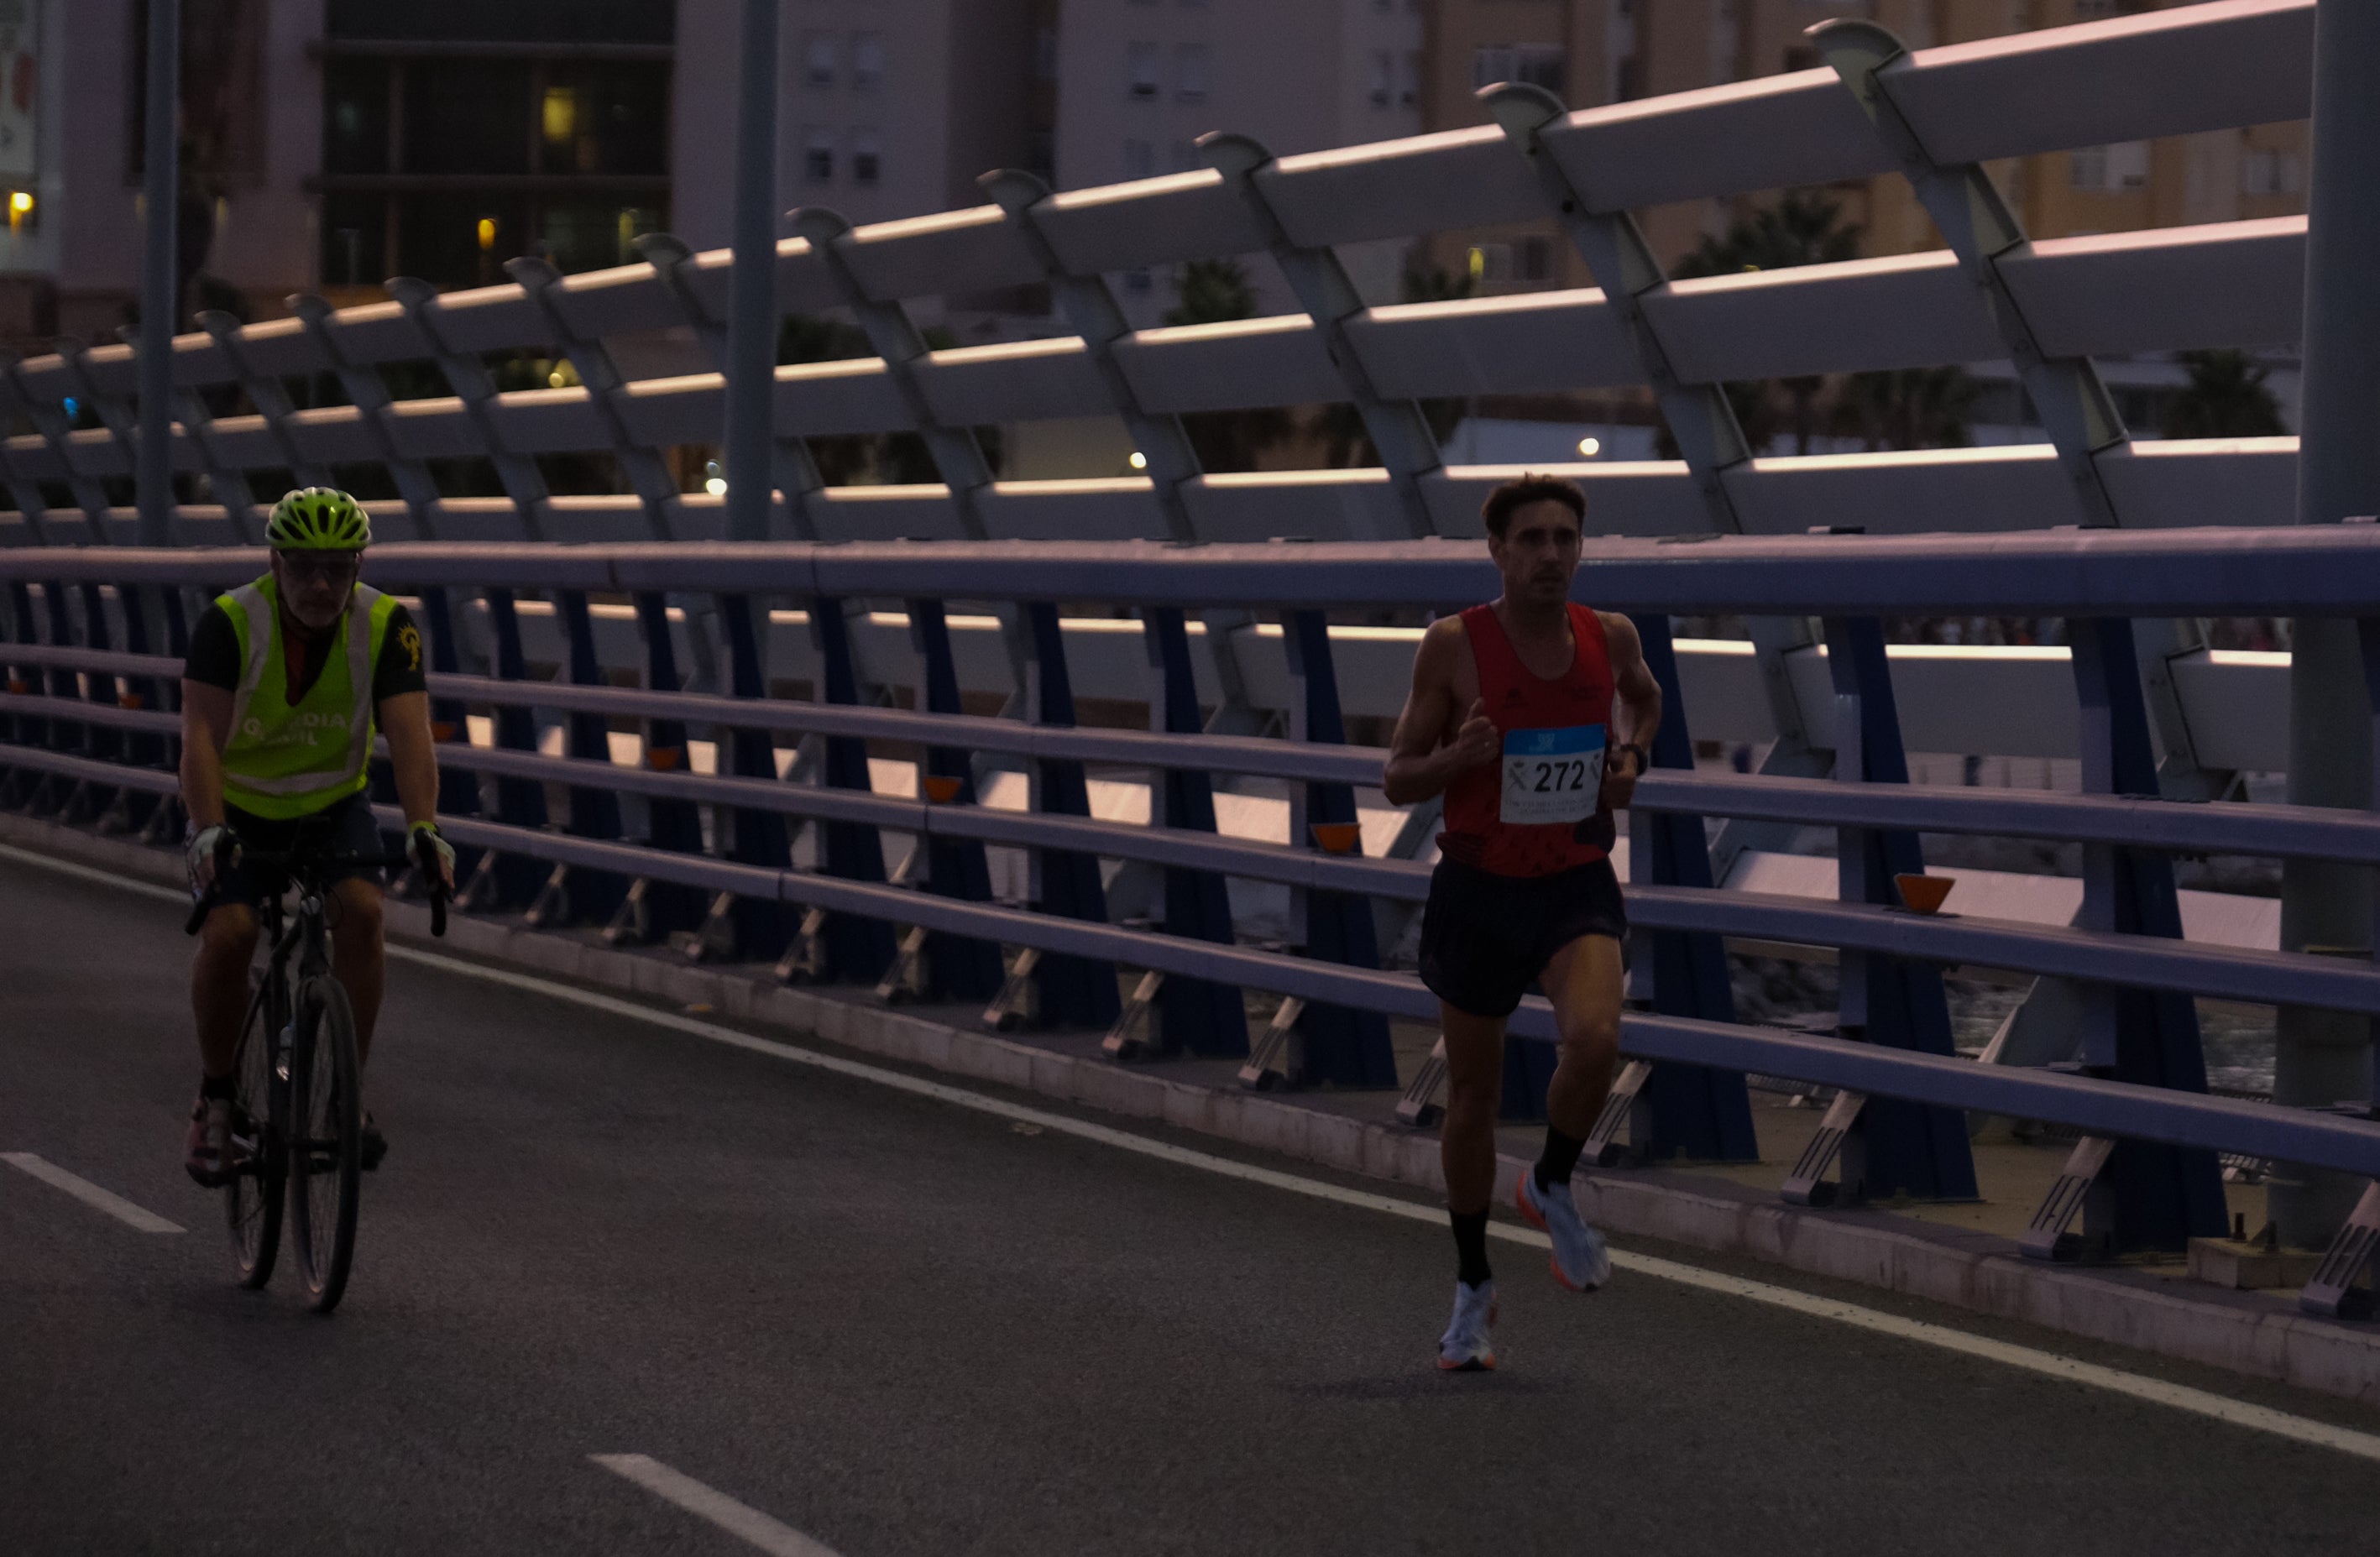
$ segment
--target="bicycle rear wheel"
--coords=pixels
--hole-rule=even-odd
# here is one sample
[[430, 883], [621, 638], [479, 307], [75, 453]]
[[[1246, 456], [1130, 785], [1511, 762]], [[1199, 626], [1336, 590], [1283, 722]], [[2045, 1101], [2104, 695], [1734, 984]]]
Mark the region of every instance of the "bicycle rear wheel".
[[277, 1073], [275, 1048], [284, 1020], [270, 980], [260, 984], [244, 1021], [236, 1059], [233, 1140], [235, 1171], [225, 1190], [228, 1226], [244, 1289], [260, 1289], [269, 1282], [277, 1260], [285, 1202], [286, 1095], [285, 1080]]
[[328, 1313], [341, 1299], [351, 1265], [359, 1187], [361, 1119], [356, 1032], [350, 1004], [336, 979], [324, 974], [307, 981], [298, 991], [290, 1077], [289, 1201], [294, 1226], [294, 1242], [313, 1310]]

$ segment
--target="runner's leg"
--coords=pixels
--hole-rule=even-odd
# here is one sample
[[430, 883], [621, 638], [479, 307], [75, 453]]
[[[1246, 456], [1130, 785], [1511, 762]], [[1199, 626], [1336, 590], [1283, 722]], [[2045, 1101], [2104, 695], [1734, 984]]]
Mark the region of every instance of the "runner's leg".
[[1583, 935], [1557, 950], [1540, 979], [1554, 1007], [1560, 1041], [1557, 1068], [1548, 1088], [1547, 1144], [1536, 1168], [1540, 1185], [1566, 1184], [1608, 1097], [1616, 1068], [1625, 977], [1621, 943], [1610, 935]]
[[1505, 1019], [1480, 1016], [1441, 1002], [1441, 1027], [1445, 1046], [1448, 1093], [1441, 1131], [1441, 1162], [1459, 1253], [1458, 1279], [1475, 1285], [1490, 1278], [1485, 1250], [1485, 1227], [1496, 1177], [1495, 1128], [1501, 1089]]

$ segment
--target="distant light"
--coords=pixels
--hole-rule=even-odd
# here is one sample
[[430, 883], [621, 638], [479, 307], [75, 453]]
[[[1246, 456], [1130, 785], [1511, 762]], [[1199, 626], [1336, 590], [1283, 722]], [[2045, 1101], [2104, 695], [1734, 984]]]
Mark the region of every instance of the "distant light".
[[23, 190], [16, 190], [9, 197], [9, 207], [12, 213], [20, 216], [30, 213], [35, 207], [35, 198], [30, 192]]
[[1145, 470], [1148, 465], [1147, 455], [1142, 452], [1135, 450], [1129, 456], [1129, 465], [1135, 471]]
[[1475, 282], [1484, 279], [1486, 272], [1486, 253], [1482, 247], [1474, 246], [1468, 249], [1468, 273]]
[[711, 497], [723, 497], [728, 489], [728, 482], [722, 477], [711, 477], [705, 481], [705, 489]]
[[567, 87], [552, 87], [546, 91], [542, 104], [542, 127], [546, 140], [560, 143], [570, 141], [576, 133], [577, 95], [575, 90]]
[[568, 386], [565, 370], [558, 367], [548, 375], [549, 387], [558, 390]]
[[70, 418], [79, 413], [79, 406], [78, 399], [68, 397], [64, 400], [63, 404], [66, 413]]
[[1599, 439], [1591, 436], [1580, 440], [1577, 446], [1577, 452], [1583, 456], [1593, 457], [1598, 454], [1601, 447]]
[[497, 226], [494, 218], [481, 218], [477, 224], [478, 245], [482, 251], [492, 250], [496, 241]]

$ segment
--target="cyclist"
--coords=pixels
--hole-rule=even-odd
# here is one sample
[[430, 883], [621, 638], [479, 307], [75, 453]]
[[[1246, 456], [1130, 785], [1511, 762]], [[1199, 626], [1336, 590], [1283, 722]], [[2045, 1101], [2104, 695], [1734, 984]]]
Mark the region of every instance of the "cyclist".
[[[371, 538], [366, 511], [346, 492], [310, 487], [284, 496], [266, 525], [272, 562], [268, 574], [217, 599], [194, 623], [184, 677], [180, 790], [190, 827], [187, 851], [194, 893], [214, 895], [192, 972], [192, 1000], [202, 1061], [202, 1080], [189, 1128], [186, 1168], [199, 1184], [217, 1188], [230, 1177], [235, 1060], [258, 933], [259, 879], [241, 860], [241, 844], [280, 853], [303, 841], [340, 854], [379, 856], [383, 846], [365, 791], [374, 729], [386, 737], [412, 857], [451, 889], [454, 854], [434, 824], [438, 783], [419, 632], [400, 602], [358, 582], [362, 554]], [[382, 892], [379, 869], [357, 866], [334, 877], [334, 967], [354, 1008], [359, 1057], [368, 1056], [383, 987]], [[367, 1113], [360, 1145], [364, 1167], [376, 1167], [386, 1142]]]

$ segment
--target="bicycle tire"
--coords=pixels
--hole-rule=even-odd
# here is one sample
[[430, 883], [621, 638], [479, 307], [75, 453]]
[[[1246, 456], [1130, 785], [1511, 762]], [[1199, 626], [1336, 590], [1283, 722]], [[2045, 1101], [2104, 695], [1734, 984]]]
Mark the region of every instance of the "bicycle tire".
[[268, 1285], [275, 1266], [281, 1237], [286, 1170], [285, 1138], [287, 1092], [274, 1063], [274, 1039], [280, 1027], [269, 981], [259, 984], [243, 1024], [235, 1063], [235, 1143], [239, 1142], [242, 1125], [247, 1127], [247, 1153], [225, 1189], [227, 1223], [243, 1289], [257, 1290]]
[[356, 1031], [348, 999], [334, 976], [321, 975], [305, 982], [298, 993], [289, 1081], [291, 1137], [288, 1142], [288, 1186], [295, 1244], [312, 1310], [328, 1314], [342, 1298], [351, 1267], [359, 1192], [361, 1117]]

